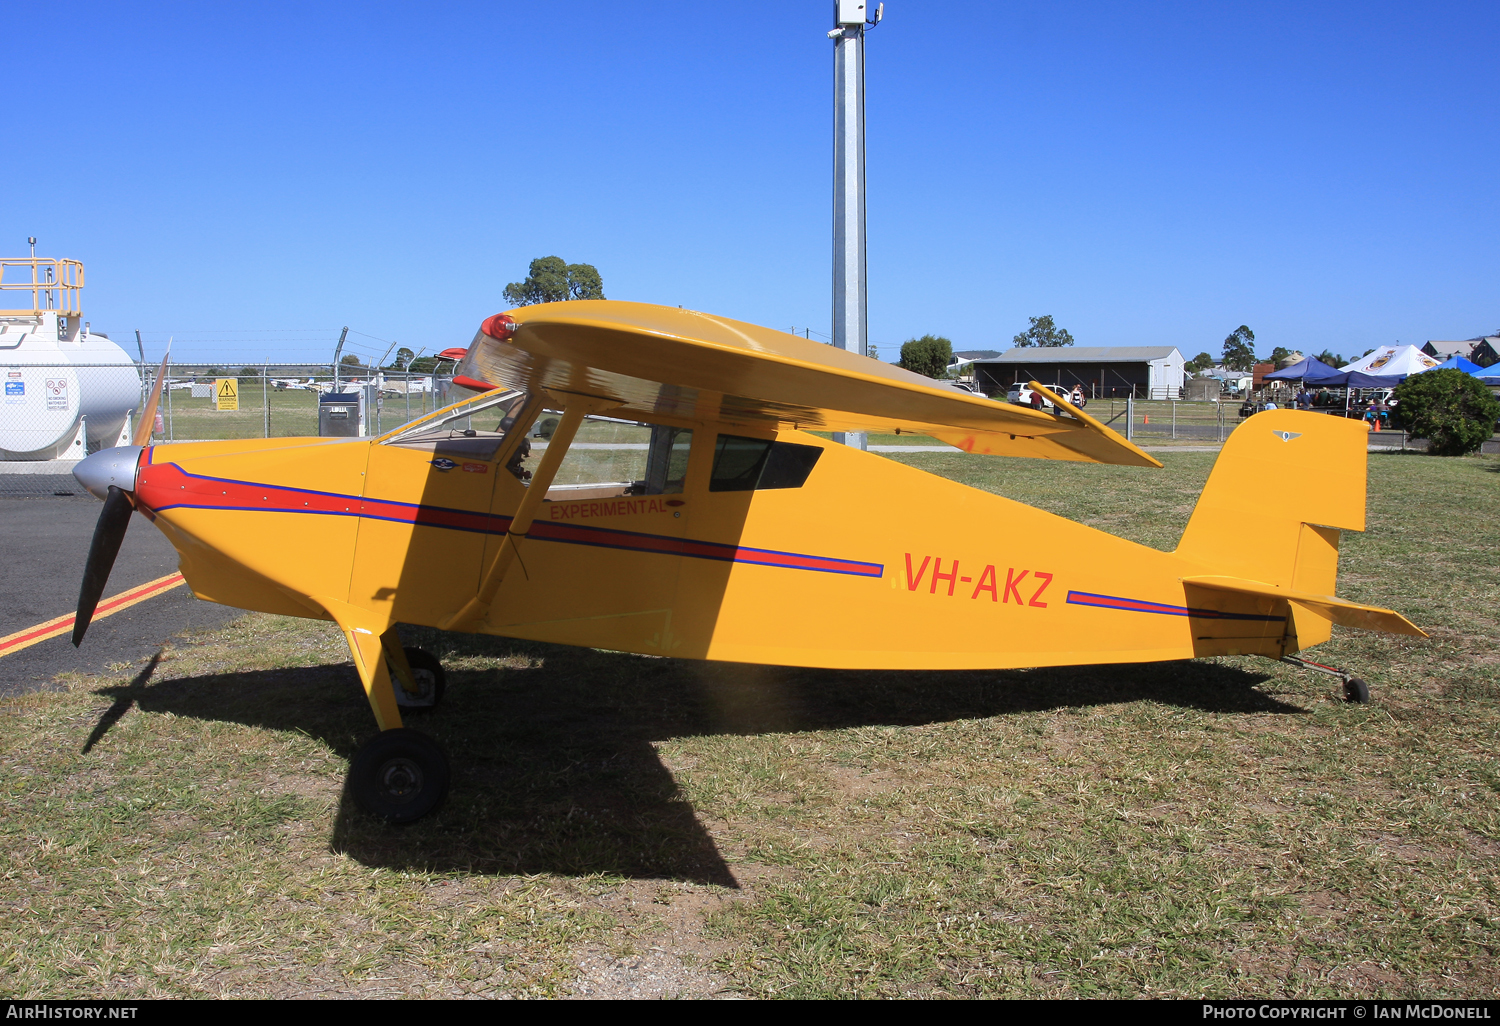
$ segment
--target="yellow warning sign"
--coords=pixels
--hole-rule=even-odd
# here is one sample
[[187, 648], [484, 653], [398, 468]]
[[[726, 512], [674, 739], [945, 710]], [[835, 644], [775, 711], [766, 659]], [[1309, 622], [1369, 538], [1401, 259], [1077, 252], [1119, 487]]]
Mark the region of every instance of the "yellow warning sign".
[[226, 379], [216, 379], [215, 386], [216, 409], [223, 411], [238, 411], [238, 382], [236, 378], [228, 378]]

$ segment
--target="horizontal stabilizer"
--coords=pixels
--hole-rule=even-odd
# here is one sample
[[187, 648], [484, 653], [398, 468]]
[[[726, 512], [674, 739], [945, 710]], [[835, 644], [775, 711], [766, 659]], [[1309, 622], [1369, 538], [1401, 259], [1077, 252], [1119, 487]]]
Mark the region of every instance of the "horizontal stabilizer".
[[1423, 637], [1428, 635], [1395, 611], [1352, 602], [1332, 596], [1315, 594], [1282, 588], [1256, 581], [1224, 576], [1196, 576], [1182, 578], [1184, 584], [1208, 589], [1284, 599], [1342, 626], [1352, 628]]

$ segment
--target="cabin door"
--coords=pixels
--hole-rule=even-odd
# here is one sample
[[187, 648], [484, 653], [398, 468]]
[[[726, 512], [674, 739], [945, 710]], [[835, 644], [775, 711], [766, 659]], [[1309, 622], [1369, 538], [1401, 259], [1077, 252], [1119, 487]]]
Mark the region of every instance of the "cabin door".
[[[581, 424], [492, 607], [485, 629], [497, 634], [625, 651], [670, 655], [677, 645], [672, 618], [690, 513], [683, 491], [694, 433], [690, 428], [646, 424], [592, 416]], [[545, 410], [528, 431], [528, 448], [519, 465], [523, 477], [538, 464], [561, 414]], [[496, 491], [495, 517], [508, 517], [519, 503], [518, 490], [506, 487]], [[486, 562], [494, 559], [500, 540], [498, 535], [488, 540]]]

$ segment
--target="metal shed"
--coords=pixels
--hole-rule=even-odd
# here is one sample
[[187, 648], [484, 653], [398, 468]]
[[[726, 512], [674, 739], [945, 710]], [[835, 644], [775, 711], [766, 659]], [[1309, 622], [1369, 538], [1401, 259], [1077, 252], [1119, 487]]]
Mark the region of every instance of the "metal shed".
[[973, 365], [979, 390], [990, 395], [1002, 395], [1014, 384], [1036, 380], [1046, 385], [1070, 390], [1078, 384], [1090, 398], [1135, 398], [1177, 399], [1184, 384], [1184, 357], [1175, 346], [1103, 346], [1098, 347], [1014, 348], [993, 358], [978, 360]]

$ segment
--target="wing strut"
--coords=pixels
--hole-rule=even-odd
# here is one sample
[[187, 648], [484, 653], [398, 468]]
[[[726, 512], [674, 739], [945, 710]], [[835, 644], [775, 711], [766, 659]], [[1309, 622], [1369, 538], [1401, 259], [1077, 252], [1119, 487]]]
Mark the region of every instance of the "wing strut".
[[584, 417], [599, 410], [618, 405], [614, 402], [593, 397], [573, 395], [568, 397], [559, 423], [516, 511], [493, 562], [485, 573], [476, 596], [440, 625], [443, 630], [470, 631], [488, 616], [490, 606], [516, 557], [519, 545], [527, 536], [535, 516]]

